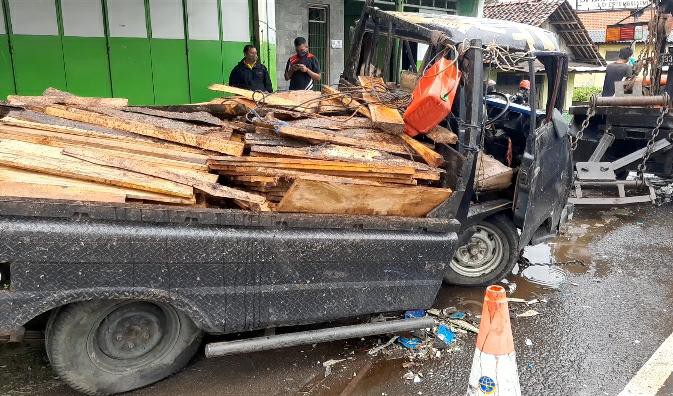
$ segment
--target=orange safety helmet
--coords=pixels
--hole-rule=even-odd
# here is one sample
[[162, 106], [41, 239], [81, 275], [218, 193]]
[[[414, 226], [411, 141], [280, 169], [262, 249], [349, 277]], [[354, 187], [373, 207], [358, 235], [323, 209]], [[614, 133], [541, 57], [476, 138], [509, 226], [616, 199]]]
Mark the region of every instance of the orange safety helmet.
[[525, 79], [521, 81], [519, 85], [519, 89], [523, 89], [530, 90], [530, 81], [526, 79]]

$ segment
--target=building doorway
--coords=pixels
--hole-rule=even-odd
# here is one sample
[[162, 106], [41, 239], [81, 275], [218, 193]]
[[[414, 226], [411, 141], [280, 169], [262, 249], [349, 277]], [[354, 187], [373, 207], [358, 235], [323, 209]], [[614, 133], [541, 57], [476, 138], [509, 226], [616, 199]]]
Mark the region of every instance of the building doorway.
[[309, 6], [309, 13], [308, 36], [309, 46], [312, 52], [318, 60], [321, 70], [321, 78], [320, 82], [314, 84], [313, 89], [319, 91], [321, 90], [323, 82], [329, 84], [329, 33], [329, 10], [328, 6]]

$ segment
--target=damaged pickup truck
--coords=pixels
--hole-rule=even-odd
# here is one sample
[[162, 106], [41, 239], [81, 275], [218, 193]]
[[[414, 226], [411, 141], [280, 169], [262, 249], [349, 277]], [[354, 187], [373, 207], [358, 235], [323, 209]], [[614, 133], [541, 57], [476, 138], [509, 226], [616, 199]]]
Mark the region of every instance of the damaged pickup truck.
[[[140, 204], [95, 204], [71, 201], [0, 198], [0, 334], [17, 340], [26, 328], [44, 330], [46, 351], [55, 372], [72, 387], [87, 394], [108, 394], [128, 391], [156, 382], [184, 367], [200, 347], [203, 334], [228, 334], [349, 319], [361, 324], [310, 331], [269, 336], [237, 349], [226, 346], [235, 341], [208, 344], [206, 356], [287, 346], [289, 341], [310, 343], [428, 326], [427, 319], [367, 323], [367, 318], [378, 313], [431, 307], [443, 280], [462, 285], [484, 285], [507, 276], [524, 245], [556, 233], [566, 203], [571, 179], [571, 158], [566, 128], [557, 118], [564, 94], [567, 59], [549, 32], [525, 25], [450, 16], [429, 16], [381, 11], [367, 3], [354, 33], [354, 41], [344, 74], [344, 83], [354, 83], [358, 73], [395, 72], [390, 54], [374, 55], [374, 48], [390, 48], [401, 42], [404, 55], [421, 44], [427, 45], [426, 64], [438, 56], [455, 59], [461, 74], [453, 110], [443, 124], [458, 134], [457, 144], [434, 144], [445, 160], [442, 185], [451, 188], [454, 194], [424, 218], [276, 213], [258, 213], [233, 209], [203, 209]], [[516, 56], [530, 71], [536, 59], [544, 64], [551, 83], [545, 111], [537, 111], [537, 91], [532, 86], [528, 106], [513, 105], [506, 94], [484, 94], [484, 62], [502, 62]], [[513, 170], [511, 185], [495, 191], [479, 190], [480, 156], [487, 153]], [[380, 67], [363, 67], [374, 60], [389, 63]]]

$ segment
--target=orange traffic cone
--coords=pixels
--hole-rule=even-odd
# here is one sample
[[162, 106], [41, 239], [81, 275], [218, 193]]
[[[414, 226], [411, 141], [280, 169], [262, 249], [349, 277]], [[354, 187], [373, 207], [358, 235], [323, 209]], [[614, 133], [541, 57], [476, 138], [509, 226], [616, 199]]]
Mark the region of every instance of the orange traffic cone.
[[482, 314], [471, 371], [467, 395], [472, 396], [482, 395], [517, 396], [521, 395], [508, 307], [505, 289], [497, 285], [491, 285], [486, 290]]

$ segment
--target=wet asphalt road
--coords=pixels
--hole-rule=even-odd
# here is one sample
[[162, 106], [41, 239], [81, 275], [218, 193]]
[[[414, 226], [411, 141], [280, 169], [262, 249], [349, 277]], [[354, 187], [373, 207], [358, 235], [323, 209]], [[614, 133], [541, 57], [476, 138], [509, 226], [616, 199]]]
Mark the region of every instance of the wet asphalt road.
[[[525, 395], [617, 395], [673, 330], [673, 206], [643, 206], [611, 209], [578, 209], [565, 234], [549, 244], [528, 248], [526, 256], [534, 266], [518, 270], [536, 279], [534, 283], [516, 274], [507, 278], [517, 286], [511, 297], [542, 300], [535, 304], [509, 303], [513, 315], [533, 308], [541, 314], [533, 317], [512, 317], [512, 323], [521, 386]], [[180, 373], [130, 395], [269, 395], [292, 394], [317, 395], [459, 395], [465, 393], [475, 341], [474, 334], [459, 334], [456, 343], [439, 358], [410, 362], [409, 354], [400, 347], [390, 348], [389, 354], [371, 358], [366, 351], [386, 339], [377, 337], [208, 360], [199, 357]], [[29, 346], [0, 347], [0, 394], [19, 395], [66, 395], [75, 394], [53, 376], [37, 342]], [[452, 306], [472, 314], [467, 318], [477, 324], [484, 290], [444, 287], [437, 298], [436, 307], [441, 308]], [[332, 366], [332, 373], [327, 378], [322, 363], [330, 359], [347, 359]], [[658, 395], [673, 395], [673, 376], [666, 383]], [[410, 369], [422, 382], [416, 383], [401, 378]], [[556, 288], [543, 288], [537, 283], [549, 283]], [[533, 345], [525, 345], [528, 338]]]

